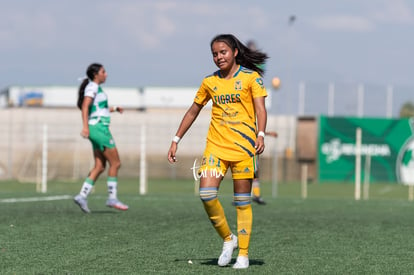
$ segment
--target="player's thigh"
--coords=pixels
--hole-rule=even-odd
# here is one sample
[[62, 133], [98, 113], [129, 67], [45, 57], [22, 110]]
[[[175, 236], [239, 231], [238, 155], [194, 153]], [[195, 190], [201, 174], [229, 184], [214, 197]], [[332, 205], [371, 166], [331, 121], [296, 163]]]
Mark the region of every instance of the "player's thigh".
[[233, 179], [233, 187], [234, 193], [249, 193], [251, 192], [252, 184], [252, 179]]
[[93, 151], [95, 162], [96, 165], [101, 167], [105, 167], [106, 159], [103, 153], [103, 152], [96, 148], [96, 149], [93, 150]]
[[221, 180], [222, 182], [223, 177], [217, 177], [208, 175], [200, 178], [200, 188], [214, 187], [219, 188], [220, 186]]
[[114, 163], [120, 163], [120, 159], [118, 151], [116, 147], [112, 147], [114, 148], [105, 148], [103, 154], [110, 164], [111, 166]]

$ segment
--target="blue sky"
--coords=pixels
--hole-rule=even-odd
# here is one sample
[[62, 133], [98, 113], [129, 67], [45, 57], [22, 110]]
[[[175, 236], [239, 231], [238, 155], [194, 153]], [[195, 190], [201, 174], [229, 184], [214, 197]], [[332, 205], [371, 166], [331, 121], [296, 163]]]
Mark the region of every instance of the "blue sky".
[[[202, 78], [216, 69], [212, 61], [209, 44], [212, 37], [220, 33], [233, 33], [242, 41], [255, 40], [258, 46], [270, 56], [265, 77], [268, 84], [273, 76], [281, 77], [283, 83], [301, 80], [319, 82], [357, 82], [414, 86], [413, 68], [414, 62], [414, 1], [404, 0], [319, 0], [307, 1], [292, 0], [288, 1], [276, 0], [261, 1], [241, 0], [233, 1], [211, 0], [207, 1], [187, 0], [158, 1], [154, 0], [87, 0], [56, 1], [52, 0], [18, 0], [14, 1], [2, 1], [0, 12], [0, 88], [10, 85], [79, 85], [77, 78], [84, 75], [87, 65], [92, 62], [100, 62], [104, 64], [109, 74], [107, 86], [199, 86]], [[297, 18], [292, 24], [288, 24], [291, 15]]]

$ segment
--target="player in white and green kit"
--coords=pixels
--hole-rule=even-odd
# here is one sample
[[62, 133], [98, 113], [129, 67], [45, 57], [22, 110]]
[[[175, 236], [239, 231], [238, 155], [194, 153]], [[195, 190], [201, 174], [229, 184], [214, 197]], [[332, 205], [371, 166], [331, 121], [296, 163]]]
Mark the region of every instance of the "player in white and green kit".
[[79, 88], [78, 107], [81, 109], [83, 126], [81, 136], [90, 140], [92, 144], [95, 164], [83, 184], [79, 194], [75, 196], [74, 201], [86, 213], [90, 213], [87, 202], [87, 198], [91, 191], [95, 182], [101, 173], [104, 172], [107, 161], [109, 165], [107, 181], [109, 197], [105, 205], [121, 210], [127, 210], [128, 206], [119, 201], [117, 197], [117, 175], [121, 164], [118, 151], [109, 128], [110, 122], [110, 112], [123, 112], [123, 108], [119, 107], [108, 108], [108, 103], [107, 96], [99, 85], [106, 82], [107, 74], [104, 68], [101, 64], [93, 63], [87, 69], [87, 77], [82, 83]]

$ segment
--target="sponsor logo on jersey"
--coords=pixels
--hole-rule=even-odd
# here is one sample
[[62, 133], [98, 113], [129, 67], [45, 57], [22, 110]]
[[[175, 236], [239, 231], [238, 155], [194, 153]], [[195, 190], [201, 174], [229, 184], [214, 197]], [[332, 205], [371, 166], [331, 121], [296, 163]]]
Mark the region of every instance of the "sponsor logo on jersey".
[[226, 111], [222, 113], [222, 117], [225, 118], [225, 117], [229, 117], [233, 118], [238, 116], [237, 115], [240, 113], [238, 111], [232, 112], [231, 112], [227, 110]]

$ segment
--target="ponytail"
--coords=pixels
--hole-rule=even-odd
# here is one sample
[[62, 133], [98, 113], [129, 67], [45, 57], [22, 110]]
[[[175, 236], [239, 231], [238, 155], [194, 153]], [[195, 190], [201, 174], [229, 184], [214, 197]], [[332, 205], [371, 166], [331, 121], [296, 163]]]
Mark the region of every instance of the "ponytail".
[[89, 83], [89, 79], [87, 78], [85, 78], [82, 82], [79, 88], [78, 93], [78, 97], [77, 106], [81, 111], [84, 98], [84, 91], [86, 87]]

